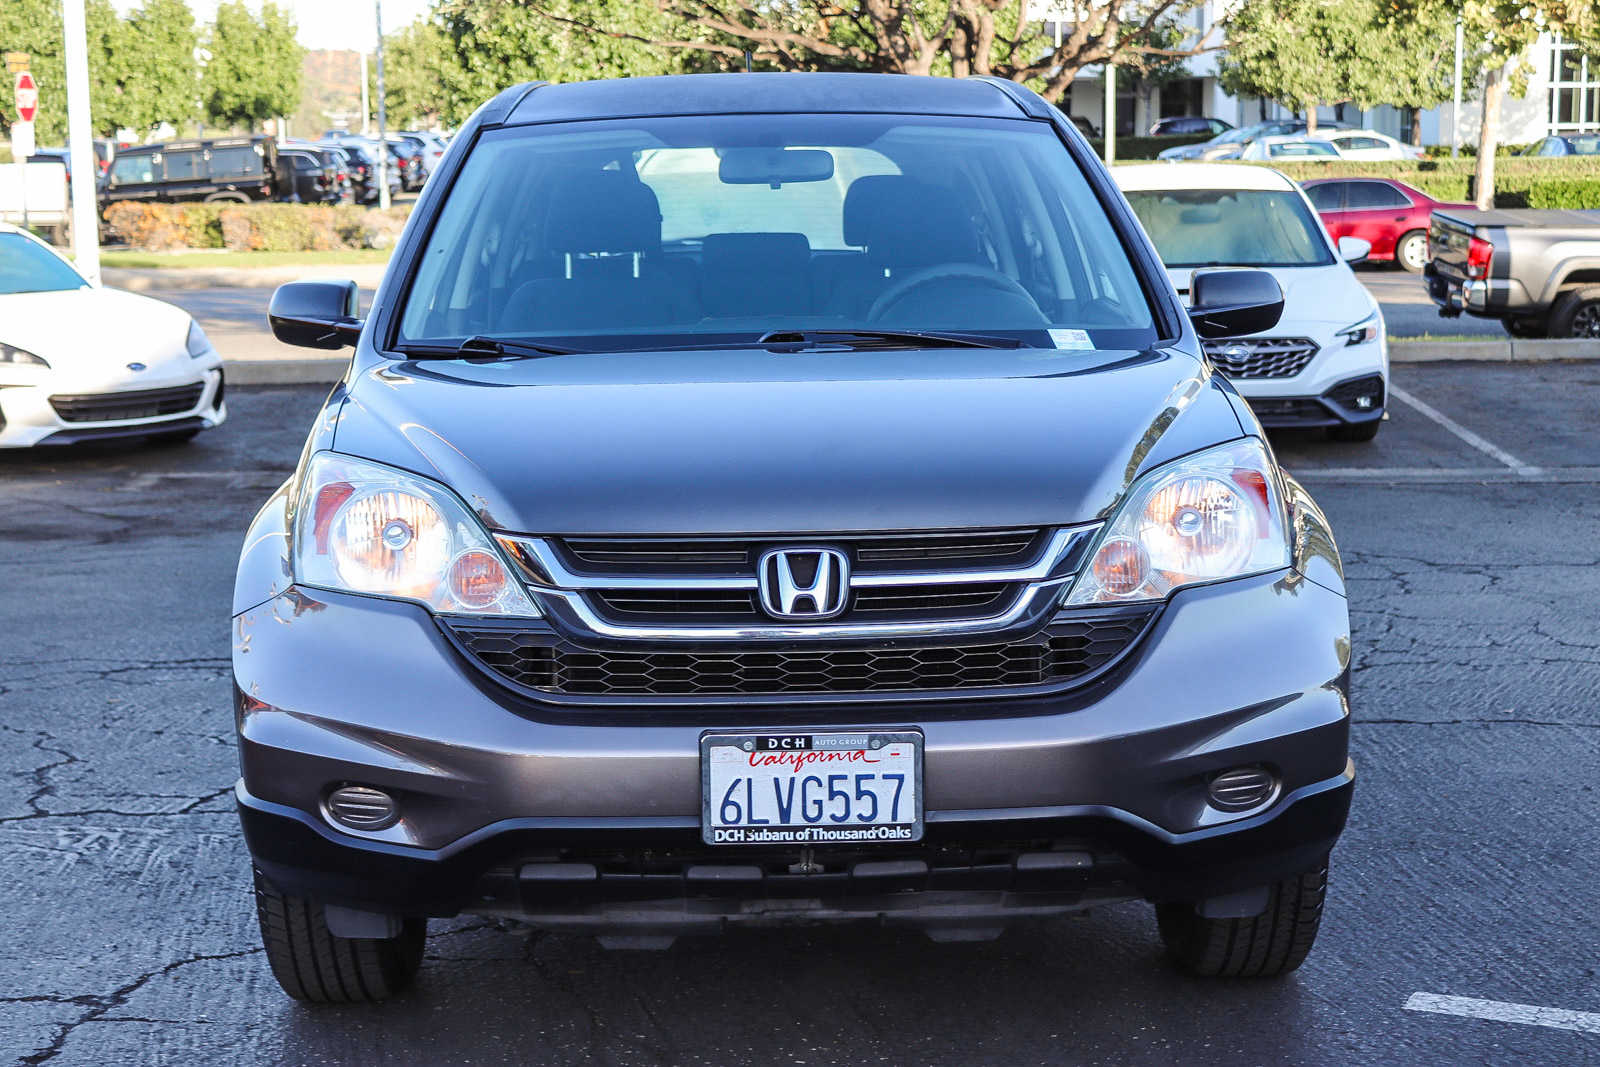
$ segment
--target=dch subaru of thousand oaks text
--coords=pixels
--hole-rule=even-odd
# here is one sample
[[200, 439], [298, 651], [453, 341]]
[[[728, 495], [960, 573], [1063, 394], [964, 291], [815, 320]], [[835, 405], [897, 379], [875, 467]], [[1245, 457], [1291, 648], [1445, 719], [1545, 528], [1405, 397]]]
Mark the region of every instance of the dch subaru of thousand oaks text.
[[239, 565], [232, 623], [242, 812], [267, 956], [286, 992], [309, 1001], [380, 999], [417, 974], [429, 917], [485, 912], [643, 947], [740, 924], [863, 921], [910, 924], [946, 940], [991, 936], [1009, 919], [1149, 899], [1173, 960], [1199, 976], [1279, 976], [1302, 963], [1318, 930], [1330, 854], [1350, 804], [1348, 615], [1339, 558], [1322, 512], [1276, 461], [1247, 405], [1203, 357], [1200, 338], [1270, 329], [1283, 299], [1271, 275], [1243, 270], [1198, 271], [1185, 310], [1134, 216], [1082, 137], [1037, 95], [1004, 80], [744, 73], [514, 88], [486, 103], [459, 133], [419, 201], [367, 317], [357, 319], [354, 285], [313, 281], [281, 287], [269, 312], [280, 340], [356, 352], [311, 432], [296, 471], [254, 518]]

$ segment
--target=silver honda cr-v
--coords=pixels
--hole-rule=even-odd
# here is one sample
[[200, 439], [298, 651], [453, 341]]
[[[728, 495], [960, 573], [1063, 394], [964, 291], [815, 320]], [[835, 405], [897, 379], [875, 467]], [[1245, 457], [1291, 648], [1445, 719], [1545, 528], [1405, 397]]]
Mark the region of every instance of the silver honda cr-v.
[[730, 925], [852, 920], [915, 925], [942, 939], [990, 937], [1010, 918], [1149, 899], [1176, 964], [1201, 975], [1277, 975], [1299, 966], [1317, 933], [1330, 853], [1349, 808], [1348, 616], [1338, 556], [1319, 508], [1278, 466], [1250, 410], [1206, 361], [1198, 339], [1270, 328], [1283, 299], [1271, 277], [1245, 270], [1197, 272], [1186, 310], [1126, 204], [1080, 135], [1030, 91], [996, 79], [754, 74], [519, 86], [496, 96], [465, 125], [423, 193], [364, 320], [352, 285], [310, 281], [280, 288], [270, 314], [280, 340], [356, 352], [311, 432], [296, 471], [253, 520], [232, 607], [242, 813], [269, 962], [287, 992], [304, 1000], [376, 1000], [414, 978], [429, 917], [488, 912], [642, 947]]

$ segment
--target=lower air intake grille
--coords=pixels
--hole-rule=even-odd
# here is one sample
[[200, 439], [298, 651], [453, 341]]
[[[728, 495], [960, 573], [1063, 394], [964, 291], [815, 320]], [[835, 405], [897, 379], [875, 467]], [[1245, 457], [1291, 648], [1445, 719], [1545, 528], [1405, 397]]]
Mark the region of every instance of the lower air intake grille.
[[780, 650], [607, 652], [578, 648], [547, 632], [522, 631], [508, 627], [454, 626], [452, 631], [465, 650], [486, 668], [520, 688], [561, 695], [675, 697], [890, 693], [1054, 686], [1086, 677], [1107, 666], [1135, 642], [1151, 618], [1154, 610], [1103, 615], [1058, 623], [1027, 640], [1014, 643], [926, 648], [848, 648], [806, 651]]
[[62, 420], [70, 422], [94, 422], [127, 420], [180, 414], [192, 410], [199, 402], [204, 389], [203, 382], [191, 385], [169, 388], [86, 395], [58, 395], [50, 397], [50, 403]]

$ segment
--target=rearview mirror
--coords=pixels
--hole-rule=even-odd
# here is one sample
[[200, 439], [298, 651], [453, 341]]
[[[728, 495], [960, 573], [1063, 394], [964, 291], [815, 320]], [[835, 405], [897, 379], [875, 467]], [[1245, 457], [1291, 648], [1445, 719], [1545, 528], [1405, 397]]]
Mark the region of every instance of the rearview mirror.
[[719, 166], [719, 179], [726, 184], [766, 184], [775, 189], [786, 183], [825, 181], [834, 175], [834, 162], [831, 153], [818, 149], [789, 149], [758, 147], [734, 147], [723, 150]]
[[1203, 338], [1220, 338], [1259, 332], [1273, 328], [1281, 317], [1284, 301], [1281, 289], [1274, 276], [1265, 270], [1199, 270], [1192, 275], [1190, 286], [1191, 304], [1188, 311], [1197, 333]]
[[1365, 261], [1368, 257], [1372, 247], [1370, 242], [1364, 239], [1351, 236], [1344, 236], [1337, 239], [1337, 248], [1340, 258], [1347, 263], [1354, 265]]
[[270, 302], [268, 316], [273, 334], [281, 343], [311, 348], [335, 350], [358, 342], [363, 323], [358, 316], [359, 288], [354, 281], [303, 281], [278, 286]]

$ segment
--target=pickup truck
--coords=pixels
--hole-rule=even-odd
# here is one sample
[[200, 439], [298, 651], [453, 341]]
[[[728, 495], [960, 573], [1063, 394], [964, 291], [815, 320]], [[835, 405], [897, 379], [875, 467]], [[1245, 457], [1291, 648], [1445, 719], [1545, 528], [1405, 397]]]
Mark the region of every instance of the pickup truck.
[[1441, 316], [1452, 319], [1464, 314], [1499, 320], [1512, 337], [1600, 338], [1600, 210], [1519, 209], [1482, 211], [1449, 209], [1432, 212], [1429, 235], [1429, 262], [1424, 269], [1424, 280]]

